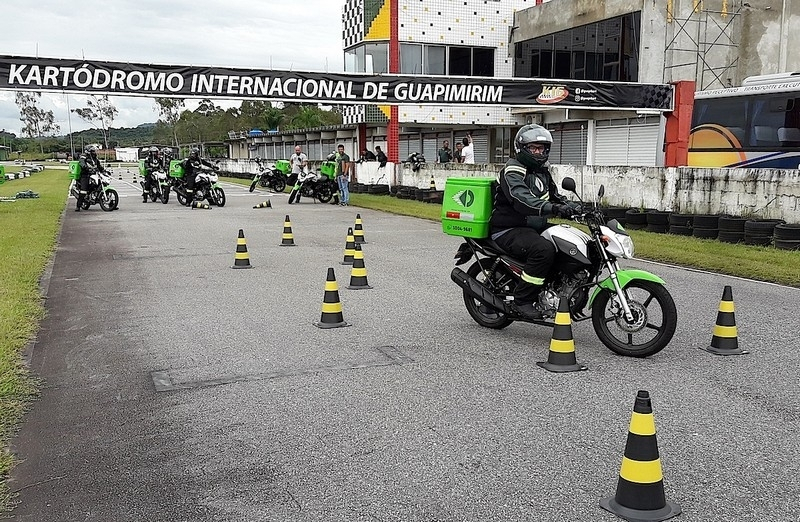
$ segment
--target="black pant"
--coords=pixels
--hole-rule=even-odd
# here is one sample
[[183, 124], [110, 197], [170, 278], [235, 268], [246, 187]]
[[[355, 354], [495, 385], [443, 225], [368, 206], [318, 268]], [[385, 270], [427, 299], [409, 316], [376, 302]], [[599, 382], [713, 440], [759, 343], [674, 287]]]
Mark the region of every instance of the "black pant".
[[[496, 243], [514, 258], [525, 262], [523, 271], [526, 276], [543, 280], [547, 277], [555, 258], [556, 250], [551, 242], [541, 237], [538, 232], [531, 228], [520, 227], [511, 229], [496, 239]], [[533, 302], [542, 288], [542, 284], [535, 284], [522, 280], [515, 290], [515, 303], [520, 304], [527, 304]]]

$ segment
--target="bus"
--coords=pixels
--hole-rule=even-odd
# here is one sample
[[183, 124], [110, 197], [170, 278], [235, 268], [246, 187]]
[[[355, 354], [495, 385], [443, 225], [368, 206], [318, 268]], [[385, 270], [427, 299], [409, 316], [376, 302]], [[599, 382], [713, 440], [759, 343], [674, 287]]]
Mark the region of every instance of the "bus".
[[739, 87], [695, 92], [694, 103], [688, 149], [688, 166], [700, 167], [800, 169], [800, 72], [747, 77]]

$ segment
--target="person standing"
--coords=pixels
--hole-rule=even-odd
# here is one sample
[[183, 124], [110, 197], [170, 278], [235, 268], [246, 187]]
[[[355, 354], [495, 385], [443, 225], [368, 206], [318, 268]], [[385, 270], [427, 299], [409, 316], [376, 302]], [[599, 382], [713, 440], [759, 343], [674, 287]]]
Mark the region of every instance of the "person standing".
[[349, 205], [349, 181], [350, 157], [345, 153], [344, 144], [339, 144], [337, 148], [336, 163], [336, 179], [341, 199], [340, 205], [345, 206]]
[[386, 155], [382, 150], [380, 146], [376, 146], [375, 148], [376, 154], [376, 158], [379, 163], [379, 167], [381, 168], [385, 167], [388, 161], [388, 159]]
[[453, 162], [457, 163], [461, 163], [463, 162], [462, 151], [463, 147], [463, 143], [461, 142], [457, 142], [456, 144], [456, 148], [453, 154]]
[[291, 169], [289, 178], [287, 181], [287, 185], [293, 185], [295, 184], [300, 173], [304, 171], [308, 166], [308, 159], [306, 154], [302, 152], [301, 146], [295, 146], [294, 152], [289, 159]]
[[466, 164], [474, 164], [475, 160], [473, 142], [471, 134], [468, 134], [462, 141], [463, 146], [461, 153], [462, 158], [462, 162]]
[[444, 140], [442, 146], [438, 151], [437, 156], [437, 163], [448, 163], [452, 161], [453, 157], [449, 144], [449, 140]]

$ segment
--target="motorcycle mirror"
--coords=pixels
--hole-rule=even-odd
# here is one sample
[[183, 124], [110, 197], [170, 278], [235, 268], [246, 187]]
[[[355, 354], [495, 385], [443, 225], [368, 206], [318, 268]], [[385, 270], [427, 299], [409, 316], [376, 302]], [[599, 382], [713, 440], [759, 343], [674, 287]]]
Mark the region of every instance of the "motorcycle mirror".
[[598, 200], [603, 197], [605, 189], [604, 190], [604, 185], [601, 184], [598, 193]]
[[562, 185], [561, 185], [564, 190], [571, 192], [575, 192], [576, 190], [576, 185], [574, 179], [570, 177], [565, 177], [562, 181]]

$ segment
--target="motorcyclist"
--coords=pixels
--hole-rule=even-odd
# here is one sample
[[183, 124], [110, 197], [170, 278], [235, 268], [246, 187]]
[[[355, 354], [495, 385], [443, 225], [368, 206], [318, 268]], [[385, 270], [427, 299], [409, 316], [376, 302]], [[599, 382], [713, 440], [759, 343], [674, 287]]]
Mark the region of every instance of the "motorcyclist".
[[548, 157], [553, 141], [551, 133], [542, 126], [533, 124], [521, 127], [515, 136], [514, 143], [515, 157], [509, 160], [500, 172], [490, 222], [490, 237], [509, 254], [525, 262], [521, 279], [514, 292], [514, 306], [519, 314], [530, 320], [543, 319], [543, 314], [535, 304], [555, 258], [556, 250], [550, 241], [541, 237], [540, 233], [549, 226], [548, 217], [570, 217], [580, 211], [578, 203], [569, 201], [559, 193], [549, 169]]
[[192, 147], [189, 156], [182, 163], [184, 174], [187, 198], [190, 202], [194, 200], [194, 195], [195, 179], [204, 166], [216, 171], [218, 170], [217, 166], [204, 159], [200, 158], [200, 150], [196, 147]]
[[77, 200], [75, 212], [79, 212], [87, 195], [88, 196], [90, 176], [97, 172], [107, 172], [101, 164], [97, 154], [97, 148], [93, 145], [86, 146], [83, 154], [79, 157], [80, 175], [78, 182], [79, 188], [79, 194]]
[[148, 193], [153, 183], [158, 183], [153, 174], [157, 171], [163, 171], [165, 167], [162, 161], [158, 147], [154, 146], [149, 148], [148, 154], [144, 161], [145, 175], [142, 185], [143, 189], [143, 203], [146, 203], [148, 199]]

